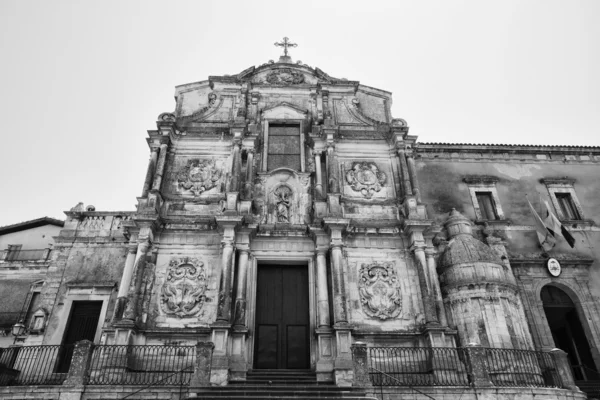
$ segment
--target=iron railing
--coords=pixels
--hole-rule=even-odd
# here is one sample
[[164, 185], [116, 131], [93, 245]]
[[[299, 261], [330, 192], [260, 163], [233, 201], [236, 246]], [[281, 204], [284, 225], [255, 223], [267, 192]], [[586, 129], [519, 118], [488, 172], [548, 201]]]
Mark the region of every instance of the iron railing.
[[[370, 347], [369, 352], [369, 370], [371, 382], [375, 386], [469, 386], [467, 349], [463, 348], [387, 347]], [[550, 353], [539, 351], [489, 348], [484, 348], [484, 361], [487, 365], [490, 379], [494, 386], [533, 387], [547, 387], [562, 388], [563, 384], [557, 369], [554, 357]]]
[[411, 347], [370, 347], [369, 351], [370, 367], [370, 377], [374, 386], [463, 386], [468, 385], [468, 379], [464, 361], [464, 349], [459, 348]]
[[491, 382], [496, 386], [515, 386], [538, 387], [562, 387], [562, 382], [558, 374], [556, 365], [553, 356], [546, 352], [539, 351], [510, 349], [486, 348], [485, 350]]
[[28, 385], [61, 385], [66, 378], [68, 371], [61, 371], [59, 367], [65, 358], [65, 354], [72, 354], [73, 345], [42, 345], [40, 346], [34, 346], [12, 347], [5, 349], [0, 353], [0, 363], [13, 372], [9, 377], [4, 378], [2, 384], [15, 386]]
[[196, 355], [196, 350], [195, 346], [145, 345], [98, 345], [94, 347], [90, 368], [89, 384], [98, 385], [112, 385], [116, 384], [137, 385], [146, 385], [161, 381], [161, 385], [168, 385], [173, 386], [189, 384], [193, 371]]

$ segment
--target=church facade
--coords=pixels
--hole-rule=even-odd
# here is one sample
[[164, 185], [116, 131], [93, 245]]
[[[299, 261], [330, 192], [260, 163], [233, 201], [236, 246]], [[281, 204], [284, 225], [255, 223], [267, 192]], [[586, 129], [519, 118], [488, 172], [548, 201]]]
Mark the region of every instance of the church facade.
[[[600, 249], [599, 148], [423, 143], [409, 133], [407, 122], [391, 115], [392, 93], [349, 80], [334, 78], [318, 68], [294, 62], [285, 54], [279, 61], [177, 87], [175, 111], [160, 114], [154, 130], [148, 131], [149, 163], [136, 211], [106, 212], [80, 206], [66, 212], [67, 220], [55, 242], [40, 298], [44, 328], [24, 338], [23, 345], [61, 345], [87, 339], [102, 345], [194, 345], [199, 342], [214, 342], [210, 376], [213, 386], [245, 380], [251, 370], [312, 370], [319, 381], [343, 386], [354, 385], [352, 345], [358, 341], [370, 347], [461, 348], [475, 343], [487, 348], [546, 351], [557, 347], [567, 351], [575, 380], [591, 380], [600, 366]], [[546, 206], [575, 241], [570, 244], [558, 231], [548, 237]]]

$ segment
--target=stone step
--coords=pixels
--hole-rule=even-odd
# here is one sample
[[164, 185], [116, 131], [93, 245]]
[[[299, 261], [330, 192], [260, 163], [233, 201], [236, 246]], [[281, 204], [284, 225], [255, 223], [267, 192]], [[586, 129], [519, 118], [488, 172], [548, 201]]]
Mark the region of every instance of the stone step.
[[[210, 396], [195, 396], [191, 393], [186, 399], [199, 399], [208, 400], [212, 399], [225, 400], [257, 400], [270, 399], [293, 400], [323, 400], [325, 397], [313, 396], [310, 395], [306, 396], [302, 395], [286, 396], [282, 396], [278, 394], [274, 394], [246, 395], [242, 395], [226, 396], [224, 397], [208, 395]], [[376, 400], [378, 399], [362, 396], [356, 396], [354, 397], [327, 397], [324, 399], [332, 400], [336, 399], [351, 400]]]
[[216, 399], [220, 400], [265, 399], [325, 400], [363, 400], [367, 399], [364, 390], [359, 388], [330, 386], [325, 385], [236, 385], [231, 385], [223, 387], [207, 387], [192, 389], [188, 398], [193, 399]]

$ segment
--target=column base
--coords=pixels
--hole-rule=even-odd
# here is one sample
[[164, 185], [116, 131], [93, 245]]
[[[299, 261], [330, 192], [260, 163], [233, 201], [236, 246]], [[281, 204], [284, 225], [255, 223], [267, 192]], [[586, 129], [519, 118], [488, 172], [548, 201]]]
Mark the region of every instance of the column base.
[[222, 386], [227, 385], [229, 378], [229, 358], [227, 352], [229, 341], [229, 335], [231, 326], [229, 324], [221, 323], [216, 323], [211, 327], [212, 331], [212, 341], [215, 345], [212, 357], [210, 383], [213, 385]]
[[316, 370], [317, 381], [322, 382], [333, 382], [334, 378], [333, 374], [334, 368], [334, 352], [335, 344], [334, 333], [332, 329], [328, 327], [323, 327], [316, 330], [317, 342], [317, 349], [318, 353], [317, 357]]

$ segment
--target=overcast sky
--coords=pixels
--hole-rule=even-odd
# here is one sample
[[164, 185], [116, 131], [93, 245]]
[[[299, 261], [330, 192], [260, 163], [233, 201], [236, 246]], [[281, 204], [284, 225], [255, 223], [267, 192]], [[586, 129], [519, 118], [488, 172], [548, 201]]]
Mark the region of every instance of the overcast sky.
[[188, 1], [0, 1], [0, 114], [2, 126], [2, 154], [0, 158], [0, 226], [45, 216], [64, 218], [63, 212], [81, 201], [95, 205], [97, 210], [132, 210], [142, 188], [149, 152], [145, 142], [146, 130], [155, 128], [156, 117], [162, 112], [174, 110], [174, 86], [207, 79], [209, 75], [236, 74], [251, 66], [278, 59], [281, 50], [272, 45], [286, 35], [299, 45], [290, 56], [336, 77], [350, 79], [394, 93], [393, 116], [406, 119], [421, 142], [599, 145], [600, 89], [600, 0], [528, 1], [315, 1]]

